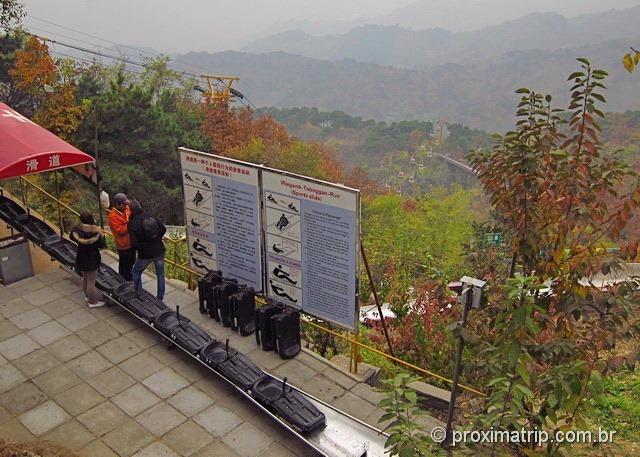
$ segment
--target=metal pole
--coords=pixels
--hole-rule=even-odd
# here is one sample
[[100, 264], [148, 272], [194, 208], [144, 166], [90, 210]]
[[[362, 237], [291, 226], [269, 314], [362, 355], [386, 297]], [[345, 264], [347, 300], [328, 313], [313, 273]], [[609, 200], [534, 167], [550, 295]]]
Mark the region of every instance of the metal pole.
[[58, 170], [54, 170], [55, 186], [56, 198], [58, 213], [58, 220], [60, 231], [61, 239], [64, 235], [64, 224], [62, 216], [62, 211], [60, 197], [60, 190], [58, 174]]
[[25, 207], [27, 214], [30, 215], [30, 208], [28, 202], [28, 198], [27, 193], [28, 189], [23, 177], [20, 177], [20, 182], [22, 197], [23, 203]]
[[97, 193], [98, 211], [100, 227], [104, 229], [103, 211], [101, 204], [101, 190], [100, 175], [98, 163], [98, 107], [96, 102], [94, 105], [94, 155], [95, 161], [96, 179]]
[[383, 315], [377, 292], [372, 276], [368, 263], [364, 248], [362, 241], [360, 243], [360, 247], [363, 260], [370, 284], [371, 288], [377, 307], [380, 317], [382, 325], [386, 340], [388, 344], [389, 350], [391, 355], [395, 357], [389, 335], [385, 320]]
[[[457, 394], [457, 391], [461, 369], [462, 356], [464, 344], [464, 340], [461, 334], [458, 337], [458, 347], [456, 357], [454, 376], [452, 385], [448, 411], [446, 428], [445, 443], [447, 445], [451, 444], [453, 419]], [[466, 328], [467, 319], [471, 301], [473, 290], [471, 287], [463, 291], [464, 303], [462, 318], [461, 329]]]

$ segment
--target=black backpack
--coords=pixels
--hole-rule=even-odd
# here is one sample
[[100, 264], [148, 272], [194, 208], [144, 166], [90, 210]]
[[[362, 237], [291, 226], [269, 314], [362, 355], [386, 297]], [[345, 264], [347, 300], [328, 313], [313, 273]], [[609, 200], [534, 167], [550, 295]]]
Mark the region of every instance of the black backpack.
[[146, 216], [143, 220], [141, 225], [144, 236], [149, 241], [153, 240], [159, 236], [160, 232], [160, 227], [158, 221], [154, 218], [150, 216]]

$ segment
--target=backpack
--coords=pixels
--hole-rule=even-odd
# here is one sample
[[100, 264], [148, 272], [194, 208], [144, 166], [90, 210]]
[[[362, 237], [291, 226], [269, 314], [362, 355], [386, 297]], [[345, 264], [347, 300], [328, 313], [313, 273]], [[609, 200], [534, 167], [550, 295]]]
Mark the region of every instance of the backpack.
[[144, 237], [148, 240], [152, 240], [158, 237], [160, 232], [160, 227], [158, 221], [154, 218], [150, 216], [146, 216], [142, 222], [142, 230]]

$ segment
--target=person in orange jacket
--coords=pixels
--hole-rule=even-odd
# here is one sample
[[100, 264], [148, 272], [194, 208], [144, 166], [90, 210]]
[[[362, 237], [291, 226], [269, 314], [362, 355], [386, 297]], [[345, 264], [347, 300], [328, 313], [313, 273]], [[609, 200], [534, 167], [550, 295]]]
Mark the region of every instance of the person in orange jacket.
[[131, 243], [131, 239], [127, 228], [131, 213], [127, 196], [122, 193], [118, 193], [113, 198], [113, 206], [108, 216], [109, 226], [114, 237], [119, 257], [119, 274], [128, 281], [132, 281], [132, 268], [136, 260], [136, 252]]

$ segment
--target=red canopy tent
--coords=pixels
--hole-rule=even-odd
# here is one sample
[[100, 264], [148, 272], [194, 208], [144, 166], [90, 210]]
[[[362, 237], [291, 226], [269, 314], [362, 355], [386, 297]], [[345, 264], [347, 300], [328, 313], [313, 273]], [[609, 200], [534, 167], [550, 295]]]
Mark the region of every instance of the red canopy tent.
[[94, 158], [71, 145], [14, 110], [4, 103], [0, 103], [0, 180], [20, 176], [95, 162]]

